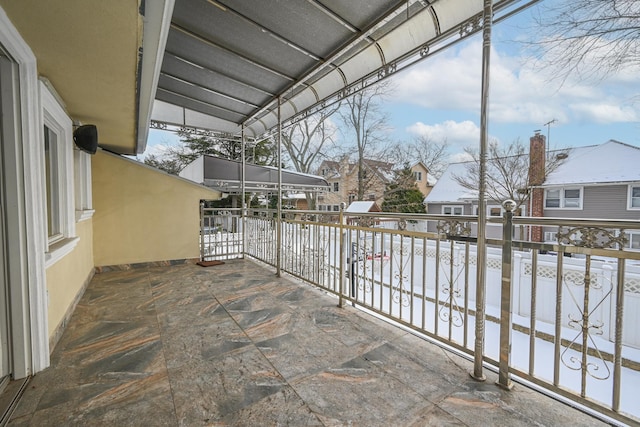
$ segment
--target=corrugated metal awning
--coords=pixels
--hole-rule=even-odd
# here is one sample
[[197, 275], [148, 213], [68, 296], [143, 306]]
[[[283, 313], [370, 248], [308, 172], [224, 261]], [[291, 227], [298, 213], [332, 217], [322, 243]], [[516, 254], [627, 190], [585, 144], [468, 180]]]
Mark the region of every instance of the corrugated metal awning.
[[[176, 0], [152, 116], [153, 126], [162, 128], [167, 125], [185, 126], [238, 135], [244, 123], [246, 136], [257, 137], [277, 126], [277, 106], [280, 98], [282, 121], [294, 120], [390, 75], [480, 30], [482, 22], [483, 0], [242, 0]], [[494, 0], [494, 21], [499, 21], [538, 0]]]
[[[242, 163], [237, 161], [207, 155], [203, 155], [193, 161], [182, 170], [179, 175], [184, 178], [228, 194], [242, 194]], [[268, 193], [278, 191], [278, 171], [276, 167], [245, 164], [245, 191], [250, 192]], [[282, 170], [282, 191], [303, 191], [310, 192], [327, 191], [329, 186], [326, 180], [318, 176], [287, 170]]]

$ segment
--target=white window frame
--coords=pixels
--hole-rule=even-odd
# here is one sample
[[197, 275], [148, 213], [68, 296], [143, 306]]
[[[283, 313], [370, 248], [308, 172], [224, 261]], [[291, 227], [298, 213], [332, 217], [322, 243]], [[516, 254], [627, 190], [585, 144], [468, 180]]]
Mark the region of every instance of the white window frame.
[[[636, 251], [640, 251], [640, 231], [633, 232], [627, 231], [627, 234], [628, 242], [626, 247], [631, 250]], [[635, 242], [636, 241], [638, 246], [637, 247], [633, 247], [634, 240]]]
[[[52, 190], [52, 196], [58, 199], [56, 204], [57, 210], [55, 214], [58, 222], [59, 234], [54, 237], [46, 239], [45, 260], [45, 268], [49, 267], [71, 252], [77, 243], [75, 224], [75, 209], [74, 202], [75, 198], [73, 173], [74, 169], [73, 154], [72, 122], [58, 100], [57, 94], [49, 82], [45, 80], [40, 80], [39, 84], [43, 124], [41, 131], [44, 137], [44, 126], [48, 128], [56, 135], [55, 162], [52, 166], [57, 177], [55, 186]], [[43, 189], [46, 184], [46, 179], [43, 175]], [[44, 139], [41, 148], [44, 157]]]
[[[442, 211], [441, 211], [443, 215], [460, 216], [464, 215], [464, 206], [460, 205], [443, 205], [442, 207]], [[451, 211], [451, 213], [448, 213], [444, 212], [448, 209], [452, 210]], [[460, 213], [455, 213], [456, 208], [460, 210]]]
[[[551, 209], [574, 210], [582, 210], [583, 206], [584, 192], [582, 187], [556, 187], [554, 188], [549, 188], [545, 189], [544, 194], [544, 209]], [[578, 206], [572, 206], [568, 207], [566, 206], [567, 200], [573, 200], [565, 198], [565, 191], [577, 190], [580, 193]], [[559, 207], [551, 207], [547, 206], [548, 199], [548, 191], [559, 191]]]
[[92, 206], [91, 163], [91, 155], [74, 146], [74, 165], [75, 187], [75, 219], [77, 223], [91, 218], [95, 212]]
[[340, 188], [339, 182], [333, 182], [332, 185], [332, 191], [334, 192], [338, 192], [340, 191], [339, 186]]
[[[633, 189], [636, 188], [640, 190], [640, 184], [630, 184], [629, 186], [628, 184], [627, 209], [630, 210], [640, 210], [640, 204], [637, 206], [633, 206]], [[637, 199], [640, 199], [640, 197], [637, 197]]]
[[422, 181], [422, 172], [420, 171], [415, 171], [413, 172], [415, 181], [420, 182]]

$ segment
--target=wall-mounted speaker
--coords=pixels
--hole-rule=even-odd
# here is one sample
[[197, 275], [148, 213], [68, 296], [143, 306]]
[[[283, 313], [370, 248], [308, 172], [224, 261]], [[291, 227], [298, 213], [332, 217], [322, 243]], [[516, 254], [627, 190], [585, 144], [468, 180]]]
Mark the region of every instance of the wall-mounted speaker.
[[74, 141], [78, 148], [92, 155], [96, 153], [98, 145], [98, 138], [97, 129], [95, 125], [83, 125], [78, 127], [74, 130], [73, 135]]

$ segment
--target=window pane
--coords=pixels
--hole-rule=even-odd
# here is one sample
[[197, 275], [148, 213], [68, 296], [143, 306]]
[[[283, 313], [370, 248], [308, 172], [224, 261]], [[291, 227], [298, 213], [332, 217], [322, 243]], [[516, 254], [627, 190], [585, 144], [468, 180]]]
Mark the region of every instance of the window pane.
[[48, 236], [50, 240], [60, 235], [61, 231], [60, 218], [59, 191], [58, 184], [56, 134], [44, 125], [45, 165], [46, 197]]
[[461, 215], [463, 214], [462, 209], [462, 207], [454, 207], [454, 215]]
[[443, 210], [443, 214], [447, 215], [451, 215], [452, 213], [451, 207], [444, 207]]
[[560, 206], [560, 190], [546, 190], [545, 207], [550, 208], [559, 208]]
[[579, 199], [580, 197], [580, 190], [578, 189], [572, 189], [570, 190], [565, 190], [564, 195], [566, 200], [567, 199], [569, 198], [574, 199]]
[[640, 249], [640, 234], [630, 234], [629, 238], [630, 242], [630, 248], [633, 249]]
[[631, 200], [631, 207], [640, 207], [640, 187], [632, 187], [631, 194], [632, 199]]
[[501, 216], [501, 208], [499, 207], [492, 207], [494, 208], [490, 208], [489, 215], [494, 217], [498, 217]]
[[572, 189], [570, 190], [564, 190], [564, 207], [573, 208], [580, 208], [580, 189]]

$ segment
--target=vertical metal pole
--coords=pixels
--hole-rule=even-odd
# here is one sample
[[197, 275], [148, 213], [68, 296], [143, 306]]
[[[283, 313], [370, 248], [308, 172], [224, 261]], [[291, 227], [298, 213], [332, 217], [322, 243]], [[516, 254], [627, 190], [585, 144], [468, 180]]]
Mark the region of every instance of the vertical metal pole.
[[479, 191], [477, 247], [476, 313], [475, 328], [474, 365], [472, 377], [477, 380], [486, 380], [483, 371], [484, 338], [485, 330], [485, 306], [486, 296], [485, 292], [486, 282], [486, 249], [485, 245], [486, 235], [486, 163], [488, 139], [488, 108], [491, 35], [493, 12], [493, 0], [484, 0], [483, 21], [483, 44], [481, 98], [480, 139]]
[[277, 154], [278, 169], [277, 202], [277, 214], [276, 231], [277, 235], [276, 242], [276, 275], [280, 278], [282, 274], [281, 269], [282, 241], [282, 163], [281, 159], [282, 149], [282, 132], [281, 109], [281, 98], [278, 96], [277, 120], [278, 118], [277, 135], [277, 143], [278, 147]]
[[242, 258], [244, 258], [247, 242], [245, 228], [246, 230], [246, 211], [245, 192], [246, 170], [246, 158], [245, 151], [246, 147], [245, 140], [245, 135], [244, 133], [245, 129], [244, 122], [241, 126], [241, 148], [242, 152], [241, 156], [242, 162], [241, 185], [241, 218], [240, 218], [242, 238], [242, 247], [240, 251]]
[[501, 304], [500, 327], [499, 371], [497, 384], [502, 387], [510, 390], [513, 386], [510, 380], [509, 371], [511, 348], [511, 335], [512, 323], [511, 308], [512, 292], [511, 285], [512, 263], [512, 242], [513, 214], [516, 204], [513, 200], [506, 200], [503, 204], [505, 211], [503, 218], [502, 270], [501, 273]]
[[200, 204], [200, 261], [204, 261], [205, 253], [205, 238], [204, 215], [204, 201], [201, 201]]
[[338, 245], [340, 253], [339, 254], [339, 278], [338, 282], [339, 290], [339, 302], [338, 307], [343, 308], [343, 299], [345, 276], [344, 265], [345, 267], [345, 248], [346, 244], [345, 240], [344, 219], [344, 207], [342, 203], [340, 204], [339, 219], [339, 243]]

